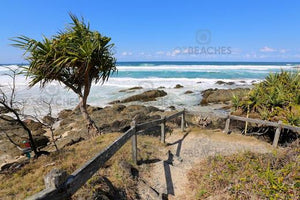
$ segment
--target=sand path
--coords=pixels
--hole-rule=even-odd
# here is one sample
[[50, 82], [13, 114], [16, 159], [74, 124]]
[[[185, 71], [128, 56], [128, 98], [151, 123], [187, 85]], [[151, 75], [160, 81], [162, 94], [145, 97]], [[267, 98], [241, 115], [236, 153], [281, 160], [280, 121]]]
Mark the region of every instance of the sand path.
[[165, 149], [161, 150], [161, 161], [154, 163], [151, 172], [151, 176], [146, 178], [147, 184], [159, 193], [159, 197], [154, 198], [154, 197], [145, 193], [141, 194], [142, 199], [167, 199], [163, 197], [170, 199], [193, 199], [185, 193], [188, 182], [187, 174], [192, 167], [197, 164], [203, 159], [209, 156], [218, 154], [225, 155], [231, 154], [243, 151], [250, 151], [263, 153], [270, 152], [272, 149], [271, 145], [267, 144], [266, 142], [260, 141], [253, 137], [248, 137], [238, 134], [225, 135], [221, 130], [206, 130], [194, 128], [195, 129], [187, 129], [185, 133], [182, 133], [178, 130], [167, 136], [166, 141], [167, 145]]

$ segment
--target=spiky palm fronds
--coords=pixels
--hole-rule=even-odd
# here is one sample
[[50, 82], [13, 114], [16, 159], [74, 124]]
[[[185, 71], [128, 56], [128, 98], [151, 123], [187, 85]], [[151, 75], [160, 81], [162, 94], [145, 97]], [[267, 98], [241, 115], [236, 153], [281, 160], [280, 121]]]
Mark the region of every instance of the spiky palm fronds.
[[114, 44], [109, 44], [110, 38], [103, 36], [98, 31], [91, 31], [88, 24], [85, 23], [83, 19], [79, 20], [76, 16], [70, 14], [72, 22], [66, 29], [65, 31], [61, 31], [56, 35], [51, 38], [44, 37], [42, 41], [38, 41], [25, 36], [20, 36], [11, 40], [15, 42], [13, 45], [25, 50], [25, 55], [30, 64], [25, 70], [27, 75], [31, 78], [30, 87], [40, 83], [43, 88], [48, 82], [55, 80], [63, 83], [68, 87], [76, 91], [80, 91], [85, 85], [87, 81], [86, 79], [92, 80], [96, 83], [102, 80], [102, 83], [107, 80], [112, 72], [116, 71], [115, 65], [116, 61], [111, 50]]
[[298, 106], [294, 106], [300, 104], [300, 75], [299, 71], [290, 71], [290, 72], [282, 70], [280, 73], [272, 73], [267, 76], [264, 81], [254, 87], [249, 94], [249, 101], [243, 103], [240, 107], [246, 107], [248, 104], [252, 112], [260, 113], [261, 117], [265, 119], [278, 115], [278, 113], [283, 113], [282, 116], [287, 123], [294, 123], [299, 117], [298, 111], [292, 116], [284, 113], [290, 112], [291, 108], [296, 108], [297, 111]]

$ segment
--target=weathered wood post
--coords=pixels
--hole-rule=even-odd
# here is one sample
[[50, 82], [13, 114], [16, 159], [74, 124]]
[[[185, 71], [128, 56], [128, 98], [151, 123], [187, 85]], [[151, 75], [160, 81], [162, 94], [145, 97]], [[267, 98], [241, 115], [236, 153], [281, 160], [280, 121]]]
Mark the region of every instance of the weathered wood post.
[[280, 136], [280, 134], [282, 127], [282, 121], [279, 121], [278, 124], [278, 126], [276, 130], [273, 142], [273, 147], [277, 147]]
[[55, 169], [57, 168], [53, 169], [44, 177], [44, 181], [46, 189], [51, 188], [57, 188], [66, 181], [68, 176], [67, 172], [61, 169]]
[[135, 164], [137, 164], [137, 141], [136, 126], [136, 122], [134, 121], [132, 121], [131, 126], [131, 128], [133, 128], [132, 132], [133, 130], [134, 132], [132, 136], [132, 159]]
[[183, 109], [181, 117], [181, 131], [184, 132], [185, 124], [185, 109]]
[[230, 116], [229, 114], [226, 120], [225, 127], [223, 132], [227, 134], [229, 133], [230, 120]]
[[166, 116], [165, 117], [164, 115], [163, 120], [161, 124], [161, 143], [165, 143], [165, 130]]

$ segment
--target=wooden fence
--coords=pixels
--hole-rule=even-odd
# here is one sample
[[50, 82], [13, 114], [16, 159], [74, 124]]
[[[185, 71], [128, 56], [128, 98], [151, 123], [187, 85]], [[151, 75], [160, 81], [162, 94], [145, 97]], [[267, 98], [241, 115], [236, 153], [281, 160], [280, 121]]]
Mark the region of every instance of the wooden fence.
[[51, 187], [46, 188], [40, 192], [28, 198], [28, 199], [33, 200], [42, 199], [47, 200], [45, 199], [58, 200], [65, 199], [71, 196], [91, 178], [105, 163], [107, 161], [131, 138], [132, 142], [132, 158], [135, 164], [137, 161], [137, 135], [139, 131], [159, 125], [161, 126], [161, 142], [165, 143], [165, 134], [166, 122], [178, 117], [181, 117], [181, 130], [184, 131], [185, 125], [185, 110], [184, 110], [170, 116], [164, 117], [160, 119], [140, 124], [135, 124], [135, 121], [132, 121], [131, 128], [111, 144], [103, 150], [93, 158], [87, 162], [80, 168], [67, 177], [66, 180], [61, 181], [61, 183], [57, 180], [62, 177], [47, 177], [47, 179], [52, 181]]
[[227, 133], [229, 133], [230, 129], [229, 131], [230, 120], [234, 120], [243, 121], [247, 123], [251, 123], [260, 124], [260, 125], [276, 127], [275, 136], [274, 135], [273, 146], [276, 147], [277, 147], [280, 135], [280, 133], [282, 129], [286, 129], [291, 130], [297, 133], [300, 133], [300, 127], [290, 126], [292, 125], [286, 125], [282, 124], [282, 121], [277, 122], [279, 123], [264, 120], [249, 118], [237, 116], [232, 115], [228, 115], [226, 120], [224, 132]]

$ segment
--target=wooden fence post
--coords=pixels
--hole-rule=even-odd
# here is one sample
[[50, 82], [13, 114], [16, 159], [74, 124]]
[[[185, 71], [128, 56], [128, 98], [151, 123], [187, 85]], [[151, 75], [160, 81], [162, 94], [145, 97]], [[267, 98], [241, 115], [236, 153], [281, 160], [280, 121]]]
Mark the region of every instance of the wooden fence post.
[[228, 115], [228, 118], [226, 120], [225, 127], [223, 132], [227, 134], [229, 133], [230, 119], [230, 115]]
[[165, 143], [165, 129], [166, 117], [167, 116], [163, 117], [163, 122], [161, 124], [161, 143]]
[[278, 124], [278, 126], [276, 130], [273, 142], [273, 147], [277, 147], [280, 136], [280, 134], [282, 127], [282, 121], [279, 121]]
[[53, 188], [58, 188], [66, 181], [69, 174], [67, 174], [67, 172], [61, 169], [55, 169], [57, 168], [53, 169], [44, 177], [44, 181], [46, 189]]
[[137, 164], [137, 141], [136, 126], [136, 122], [134, 121], [132, 121], [131, 126], [132, 127], [134, 132], [132, 136], [132, 159], [135, 164]]
[[181, 131], [184, 132], [185, 124], [185, 109], [184, 109], [182, 114], [181, 117]]

